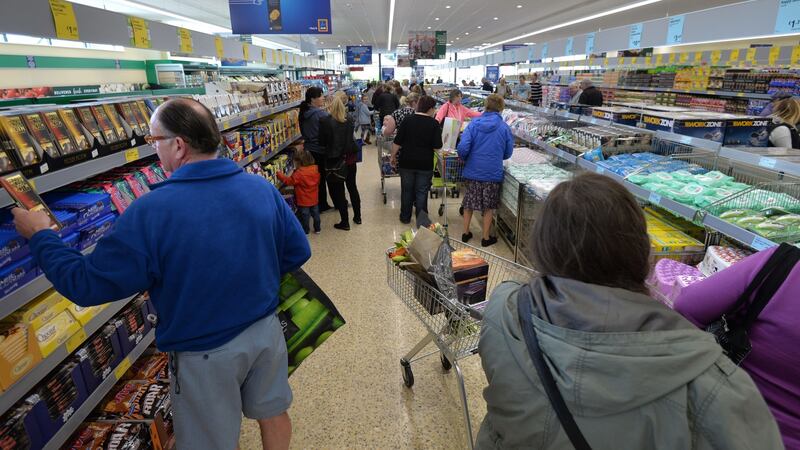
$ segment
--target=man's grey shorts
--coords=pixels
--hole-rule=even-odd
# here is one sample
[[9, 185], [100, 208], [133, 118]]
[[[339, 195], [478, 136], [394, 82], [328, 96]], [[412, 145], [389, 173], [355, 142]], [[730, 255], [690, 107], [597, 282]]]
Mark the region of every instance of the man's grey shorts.
[[233, 450], [238, 444], [242, 413], [250, 419], [265, 419], [280, 415], [287, 411], [292, 401], [292, 394], [288, 381], [288, 356], [282, 328], [276, 315], [271, 315], [254, 323], [231, 341], [214, 350], [195, 352], [176, 352], [170, 354], [171, 397], [174, 409], [174, 425], [178, 450]]

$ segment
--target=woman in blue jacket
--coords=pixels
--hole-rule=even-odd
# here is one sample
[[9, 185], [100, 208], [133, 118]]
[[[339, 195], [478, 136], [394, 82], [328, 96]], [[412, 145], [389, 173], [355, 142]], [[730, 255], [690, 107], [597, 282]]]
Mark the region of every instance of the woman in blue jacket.
[[510, 127], [504, 122], [500, 114], [504, 107], [504, 99], [495, 93], [486, 97], [484, 114], [472, 120], [463, 133], [457, 149], [459, 157], [466, 162], [463, 173], [467, 185], [463, 203], [464, 232], [461, 240], [466, 243], [473, 237], [469, 227], [474, 211], [483, 211], [483, 232], [481, 245], [485, 247], [495, 244], [498, 240], [490, 234], [494, 210], [500, 205], [500, 191], [504, 177], [503, 161], [512, 157], [514, 140]]

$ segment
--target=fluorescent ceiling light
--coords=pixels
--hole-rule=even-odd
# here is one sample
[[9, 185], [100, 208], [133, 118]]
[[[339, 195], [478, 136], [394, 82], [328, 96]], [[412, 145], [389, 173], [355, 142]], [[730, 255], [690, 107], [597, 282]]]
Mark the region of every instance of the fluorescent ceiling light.
[[465, 32], [465, 35], [469, 35], [469, 32]]
[[486, 48], [500, 45], [532, 36], [567, 27], [599, 18], [611, 15], [663, 1], [661, 0], [645, 0], [595, 14], [538, 30], [508, 39], [494, 43]]
[[189, 28], [196, 31], [205, 32], [210, 34], [219, 33], [231, 33], [232, 29], [201, 21], [182, 15], [174, 13], [170, 11], [129, 0], [114, 0], [114, 3], [166, 16], [186, 22], [185, 28]]
[[479, 29], [481, 29], [483, 27], [479, 25], [479, 26], [476, 27]]
[[499, 18], [497, 17], [493, 17], [493, 20], [499, 20]]
[[258, 37], [254, 36], [252, 38], [252, 44], [263, 47], [270, 48], [285, 50], [291, 50], [296, 52], [300, 52], [301, 50], [297, 48], [281, 44], [273, 41]]
[[430, 29], [433, 27], [429, 26], [426, 28], [430, 30]]
[[437, 21], [441, 20], [437, 17], [433, 20]]
[[522, 9], [522, 5], [516, 5], [516, 8], [520, 9], [521, 7]]
[[530, 46], [531, 45], [535, 45], [535, 42], [527, 42], [523, 44], [526, 45]]
[[446, 5], [445, 7], [446, 9], [450, 9], [452, 7], [450, 5]]
[[392, 43], [393, 26], [394, 16], [395, 12], [396, 0], [390, 0], [390, 8], [389, 23], [388, 36], [387, 51], [391, 51]]

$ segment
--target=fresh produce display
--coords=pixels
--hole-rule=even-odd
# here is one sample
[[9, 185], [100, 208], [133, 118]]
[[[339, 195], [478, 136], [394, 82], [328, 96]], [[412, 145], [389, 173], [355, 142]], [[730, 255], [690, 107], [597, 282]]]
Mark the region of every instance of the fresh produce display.
[[279, 292], [278, 316], [283, 327], [289, 356], [289, 375], [291, 375], [304, 360], [321, 345], [337, 330], [346, 323], [326, 294], [300, 269], [292, 274], [287, 274], [282, 280]]
[[[778, 242], [786, 241], [791, 242], [800, 238], [800, 214], [790, 213], [786, 210], [781, 208], [768, 207], [760, 210], [748, 209], [732, 209], [723, 213], [718, 216], [724, 220], [754, 232], [771, 240]], [[794, 210], [800, 213], [800, 207]]]

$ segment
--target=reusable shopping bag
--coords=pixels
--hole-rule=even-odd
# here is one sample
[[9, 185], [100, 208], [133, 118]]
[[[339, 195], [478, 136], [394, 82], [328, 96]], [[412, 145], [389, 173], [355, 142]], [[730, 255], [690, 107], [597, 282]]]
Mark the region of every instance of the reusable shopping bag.
[[345, 321], [331, 300], [303, 270], [299, 270], [283, 277], [280, 288], [279, 297], [278, 317], [281, 323], [286, 341], [289, 358], [289, 376], [312, 353], [318, 349], [333, 333], [344, 325]]

